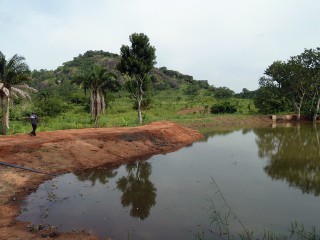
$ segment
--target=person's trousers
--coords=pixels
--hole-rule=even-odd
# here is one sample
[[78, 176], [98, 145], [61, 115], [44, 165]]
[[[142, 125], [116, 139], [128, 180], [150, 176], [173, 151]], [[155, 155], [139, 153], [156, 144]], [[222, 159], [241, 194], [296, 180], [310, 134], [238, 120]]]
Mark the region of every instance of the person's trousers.
[[32, 130], [31, 135], [36, 136], [36, 134], [37, 124], [32, 124]]

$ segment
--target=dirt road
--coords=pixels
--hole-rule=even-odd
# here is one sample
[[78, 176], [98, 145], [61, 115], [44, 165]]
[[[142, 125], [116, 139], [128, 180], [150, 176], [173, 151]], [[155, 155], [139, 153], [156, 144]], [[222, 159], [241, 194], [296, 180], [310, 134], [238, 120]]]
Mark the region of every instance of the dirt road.
[[[0, 138], [0, 161], [11, 164], [19, 165], [39, 171], [51, 174], [60, 174], [107, 164], [119, 164], [139, 159], [143, 159], [156, 154], [174, 151], [195, 141], [203, 137], [199, 132], [170, 122], [159, 122], [139, 127], [107, 128], [98, 128], [74, 130], [67, 130], [51, 132], [41, 132], [35, 137], [27, 135], [4, 136]], [[20, 210], [20, 202], [26, 195], [35, 190], [45, 180], [52, 178], [52, 176], [4, 166], [0, 166], [0, 239], [42, 239], [49, 236], [61, 239], [98, 239], [87, 232], [67, 233], [59, 233], [54, 229], [46, 229], [38, 231], [37, 226], [32, 226], [32, 231], [27, 227], [30, 223], [17, 221], [16, 218], [19, 214]]]

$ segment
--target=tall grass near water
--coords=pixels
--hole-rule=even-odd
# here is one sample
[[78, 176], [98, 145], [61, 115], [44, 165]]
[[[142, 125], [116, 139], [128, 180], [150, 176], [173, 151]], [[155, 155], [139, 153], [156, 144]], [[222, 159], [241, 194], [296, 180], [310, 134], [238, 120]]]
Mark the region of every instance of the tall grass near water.
[[209, 240], [213, 239], [226, 240], [287, 240], [320, 240], [320, 233], [314, 225], [312, 228], [305, 228], [303, 224], [296, 221], [293, 221], [288, 227], [287, 232], [277, 232], [272, 230], [266, 229], [261, 230], [261, 232], [254, 232], [251, 230], [242, 222], [241, 217], [238, 217], [237, 213], [233, 211], [232, 206], [230, 206], [222, 191], [214, 179], [212, 177], [211, 181], [215, 198], [210, 199], [211, 211], [209, 223], [207, 226], [202, 225], [200, 230], [195, 234], [194, 238], [197, 240]]

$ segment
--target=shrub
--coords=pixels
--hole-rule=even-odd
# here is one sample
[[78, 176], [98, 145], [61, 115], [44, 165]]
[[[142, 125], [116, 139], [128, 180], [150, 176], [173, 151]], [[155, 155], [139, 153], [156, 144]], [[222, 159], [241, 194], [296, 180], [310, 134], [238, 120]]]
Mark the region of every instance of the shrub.
[[87, 104], [89, 102], [89, 98], [83, 94], [79, 93], [75, 92], [77, 93], [72, 93], [70, 97], [69, 96], [69, 101], [72, 103], [76, 104], [83, 105]]
[[36, 110], [38, 115], [43, 116], [53, 117], [59, 115], [59, 114], [68, 110], [68, 105], [63, 101], [59, 99], [55, 98], [50, 98], [45, 100], [39, 101], [35, 104]]
[[231, 104], [230, 102], [226, 101], [224, 102], [218, 103], [213, 105], [211, 108], [211, 113], [214, 114], [218, 114], [233, 113], [237, 112], [237, 110], [236, 106]]
[[260, 87], [256, 92], [254, 98], [254, 104], [260, 113], [265, 114], [273, 114], [281, 112], [285, 112], [292, 111], [291, 104], [286, 97], [281, 94], [280, 90], [274, 88], [268, 87]]

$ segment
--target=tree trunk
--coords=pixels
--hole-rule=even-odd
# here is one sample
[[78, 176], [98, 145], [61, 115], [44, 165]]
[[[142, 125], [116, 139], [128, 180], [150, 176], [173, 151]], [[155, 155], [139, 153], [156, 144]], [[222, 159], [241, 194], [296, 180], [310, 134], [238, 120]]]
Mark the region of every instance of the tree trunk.
[[140, 126], [142, 124], [142, 120], [141, 105], [141, 101], [142, 103], [141, 99], [139, 99], [137, 100], [138, 104], [138, 119]]
[[98, 127], [98, 122], [99, 116], [102, 111], [103, 106], [102, 100], [104, 101], [103, 97], [100, 96], [99, 92], [95, 91], [94, 90], [91, 94], [91, 114], [94, 119], [94, 126], [97, 127]]
[[315, 111], [313, 118], [314, 123], [317, 119], [318, 113], [320, 102], [320, 97], [319, 95], [318, 99]]
[[301, 122], [300, 121], [301, 119], [301, 113], [300, 106], [297, 110], [297, 121]]
[[295, 102], [293, 98], [293, 102], [294, 106], [297, 116], [297, 121], [300, 122], [301, 118], [301, 109], [303, 100], [303, 96], [302, 99], [301, 97], [299, 103]]
[[6, 128], [8, 129], [10, 128], [10, 124], [9, 119], [10, 111], [9, 113], [11, 101], [10, 100], [12, 99], [8, 98], [7, 97], [6, 108]]
[[98, 97], [97, 93], [94, 93], [94, 101], [93, 105], [94, 107], [93, 111], [94, 115], [94, 126], [97, 127], [98, 119], [98, 113], [99, 109], [97, 108], [99, 108], [98, 103]]
[[94, 125], [97, 129], [98, 125], [98, 115], [95, 115], [94, 120]]
[[139, 83], [139, 95], [137, 100], [138, 102], [138, 119], [140, 126], [142, 123], [142, 118], [141, 105], [143, 98], [143, 80], [141, 79]]
[[2, 135], [6, 135], [7, 133], [7, 129], [6, 122], [7, 124], [6, 117], [7, 110], [6, 107], [7, 107], [6, 104], [6, 97], [3, 92], [1, 95], [1, 100], [2, 116], [2, 127], [1, 131]]

